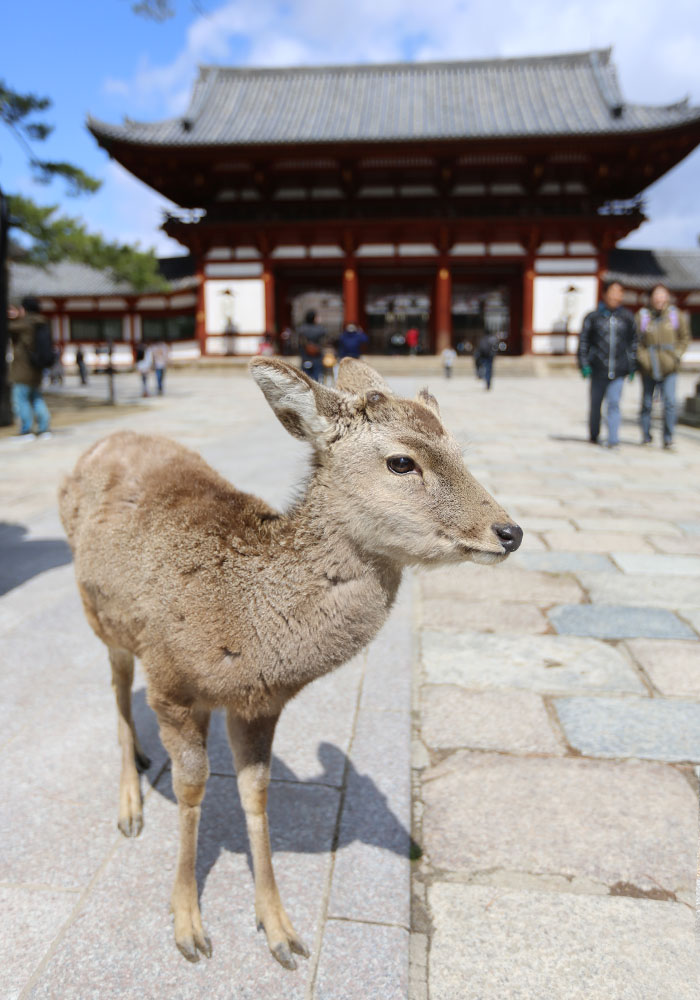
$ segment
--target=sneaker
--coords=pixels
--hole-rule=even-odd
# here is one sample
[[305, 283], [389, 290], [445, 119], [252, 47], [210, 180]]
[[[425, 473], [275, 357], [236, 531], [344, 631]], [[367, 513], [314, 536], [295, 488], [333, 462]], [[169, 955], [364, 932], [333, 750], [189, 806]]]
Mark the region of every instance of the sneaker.
[[672, 441], [668, 441], [670, 442], [664, 442], [663, 447], [665, 451], [673, 452], [677, 451]]
[[14, 439], [20, 441], [28, 441], [33, 440], [37, 437], [31, 430], [26, 432], [18, 432], [14, 435]]
[[47, 431], [39, 432], [38, 436], [40, 440], [47, 440], [51, 439], [53, 435], [50, 430], [45, 430]]
[[642, 446], [647, 446], [651, 444], [653, 440], [651, 436], [648, 437], [643, 439], [641, 443]]

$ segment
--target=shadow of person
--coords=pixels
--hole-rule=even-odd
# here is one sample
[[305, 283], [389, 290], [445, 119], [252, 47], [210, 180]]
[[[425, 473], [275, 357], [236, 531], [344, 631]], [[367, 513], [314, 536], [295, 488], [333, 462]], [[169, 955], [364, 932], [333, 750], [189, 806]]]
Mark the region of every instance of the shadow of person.
[[69, 544], [63, 539], [26, 539], [28, 530], [24, 525], [5, 522], [0, 522], [0, 595], [4, 594], [45, 571], [70, 563], [73, 559]]
[[[330, 742], [321, 742], [316, 752], [321, 769], [311, 777], [302, 779], [279, 757], [274, 754], [268, 808], [272, 852], [306, 854], [326, 853], [359, 842], [384, 849], [402, 857], [416, 858], [420, 852], [407, 829], [393, 811], [387, 798], [369, 774], [359, 772], [348, 755]], [[252, 869], [245, 819], [234, 774], [214, 771], [209, 780], [200, 818], [196, 873], [200, 895], [222, 851], [245, 855], [251, 873]], [[162, 766], [167, 757], [159, 739], [155, 716], [146, 703], [145, 689], [134, 691], [132, 712], [142, 746], [154, 763], [145, 776], [160, 795], [174, 802], [170, 765], [163, 771]], [[214, 730], [214, 743], [223, 741], [222, 728], [217, 726]], [[210, 744], [210, 756], [218, 755], [222, 747]]]

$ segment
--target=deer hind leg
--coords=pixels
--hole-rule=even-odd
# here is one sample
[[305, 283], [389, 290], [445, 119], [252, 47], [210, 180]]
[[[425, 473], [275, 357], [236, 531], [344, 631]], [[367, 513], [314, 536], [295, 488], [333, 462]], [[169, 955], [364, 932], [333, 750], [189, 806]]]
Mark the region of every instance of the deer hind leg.
[[134, 727], [131, 708], [131, 693], [134, 671], [134, 659], [132, 654], [126, 650], [109, 647], [109, 656], [112, 673], [112, 686], [114, 691], [118, 715], [118, 736], [122, 754], [121, 775], [120, 779], [118, 827], [126, 837], [137, 837], [143, 828], [142, 802], [138, 774], [138, 769], [146, 770], [150, 764], [148, 757], [142, 751]]
[[309, 950], [297, 934], [282, 904], [275, 879], [272, 865], [268, 824], [266, 812], [272, 742], [277, 718], [262, 718], [248, 723], [229, 710], [227, 717], [228, 733], [236, 767], [240, 796], [245, 815], [253, 862], [255, 885], [255, 909], [258, 928], [263, 927], [266, 933], [269, 948], [275, 958], [286, 968], [294, 970], [297, 964], [291, 952], [308, 957]]
[[203, 927], [199, 905], [195, 871], [200, 808], [209, 774], [209, 766], [206, 747], [210, 712], [197, 706], [183, 707], [155, 699], [152, 703], [158, 717], [162, 741], [171, 757], [173, 772], [173, 786], [179, 809], [179, 849], [176, 875], [171, 898], [171, 907], [174, 919], [174, 932], [176, 945], [184, 957], [193, 963], [198, 961], [200, 952], [208, 957], [212, 954], [211, 942]]

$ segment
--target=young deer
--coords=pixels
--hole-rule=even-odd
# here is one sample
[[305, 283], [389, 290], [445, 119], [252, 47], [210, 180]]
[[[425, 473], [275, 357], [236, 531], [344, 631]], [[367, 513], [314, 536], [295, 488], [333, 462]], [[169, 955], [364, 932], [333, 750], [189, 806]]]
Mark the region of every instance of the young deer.
[[375, 371], [360, 361], [343, 360], [336, 389], [323, 387], [283, 361], [258, 357], [250, 363], [252, 374], [284, 428], [313, 446], [313, 468], [304, 495], [286, 515], [230, 485], [197, 455], [169, 440], [122, 431], [99, 442], [85, 453], [60, 488], [60, 512], [74, 555], [77, 580], [89, 624], [108, 647], [117, 706], [122, 762], [118, 826], [125, 836], [138, 836], [143, 820], [137, 765], [146, 765], [130, 716], [134, 656], [141, 657], [148, 679], [148, 699], [157, 716], [162, 740], [172, 760], [173, 784], [179, 807], [180, 845], [172, 902], [176, 946], [190, 962], [212, 952], [199, 911], [195, 866], [200, 806], [209, 772], [206, 744], [211, 710], [224, 706], [253, 860], [257, 922], [264, 927], [271, 952], [286, 969], [297, 967], [292, 953], [309, 956], [283, 907], [273, 875], [266, 810], [272, 739], [281, 708], [310, 681], [343, 664], [372, 639], [388, 616], [404, 567], [464, 561], [499, 563], [521, 543], [522, 531], [466, 469], [457, 443], [443, 427], [435, 399], [424, 389], [414, 402], [397, 397]]

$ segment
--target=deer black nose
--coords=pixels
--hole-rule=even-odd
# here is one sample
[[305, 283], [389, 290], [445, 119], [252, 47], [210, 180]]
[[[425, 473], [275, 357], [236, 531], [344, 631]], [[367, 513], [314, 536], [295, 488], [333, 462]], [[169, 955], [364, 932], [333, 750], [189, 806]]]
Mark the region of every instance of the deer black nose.
[[493, 524], [492, 528], [506, 552], [513, 552], [517, 550], [522, 542], [523, 532], [521, 528], [516, 524]]

